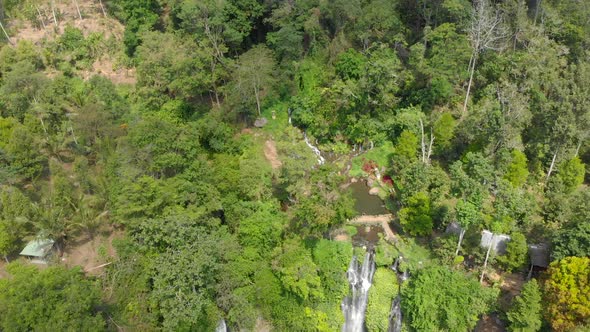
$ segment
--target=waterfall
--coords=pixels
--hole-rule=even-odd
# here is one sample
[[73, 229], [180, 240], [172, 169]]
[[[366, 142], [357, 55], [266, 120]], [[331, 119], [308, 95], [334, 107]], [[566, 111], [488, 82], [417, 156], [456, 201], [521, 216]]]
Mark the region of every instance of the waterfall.
[[307, 145], [314, 153], [317, 157], [317, 158], [319, 165], [323, 165], [325, 162], [325, 160], [323, 156], [322, 158], [321, 152], [317, 147], [311, 144], [305, 132], [304, 133], [304, 138], [305, 142]]
[[[398, 294], [396, 298], [393, 300], [389, 316], [389, 325], [388, 332], [401, 332], [402, 324], [401, 300], [401, 296]], [[400, 273], [399, 265], [402, 260], [403, 262], [403, 256], [399, 256], [389, 268], [396, 272], [399, 285], [400, 285], [409, 278], [409, 273], [407, 269]]]
[[368, 292], [372, 282], [373, 275], [375, 271], [374, 256], [373, 252], [367, 252], [362, 265], [358, 263], [356, 256], [353, 256], [347, 272], [347, 275], [350, 286], [350, 295], [343, 300], [342, 306], [342, 310], [345, 318], [345, 322], [342, 328], [342, 332], [364, 332], [364, 321], [368, 298]]
[[389, 325], [388, 332], [399, 332], [401, 331], [402, 323], [401, 302], [401, 298], [399, 294], [393, 301], [389, 317], [390, 324]]
[[226, 323], [224, 319], [221, 319], [218, 324], [218, 325], [215, 330], [215, 332], [225, 332], [229, 331], [227, 329]]

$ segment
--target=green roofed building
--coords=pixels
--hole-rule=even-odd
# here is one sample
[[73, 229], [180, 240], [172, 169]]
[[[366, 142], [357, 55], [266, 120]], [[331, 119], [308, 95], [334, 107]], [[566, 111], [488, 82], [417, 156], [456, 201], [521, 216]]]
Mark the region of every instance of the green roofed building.
[[26, 246], [20, 253], [20, 255], [29, 257], [35, 262], [42, 263], [46, 263], [45, 259], [52, 251], [54, 243], [54, 240], [46, 239], [36, 239], [29, 242]]

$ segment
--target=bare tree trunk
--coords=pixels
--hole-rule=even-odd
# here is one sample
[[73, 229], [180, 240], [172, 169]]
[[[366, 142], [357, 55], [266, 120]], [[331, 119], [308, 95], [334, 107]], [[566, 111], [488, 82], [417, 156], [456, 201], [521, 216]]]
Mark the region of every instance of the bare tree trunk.
[[464, 235], [466, 231], [465, 229], [461, 229], [461, 231], [459, 237], [457, 248], [455, 254], [455, 256], [457, 256], [459, 252]]
[[73, 127], [71, 121], [70, 122], [70, 130], [72, 134], [72, 136], [76, 145], [78, 145], [78, 143]]
[[44, 20], [42, 16], [38, 6], [35, 6], [38, 13], [39, 19], [44, 29], [46, 29], [46, 24], [45, 26]]
[[8, 42], [12, 45], [14, 45], [14, 44], [7, 33], [1, 21], [0, 22], [0, 27], [4, 34]]
[[99, 0], [99, 3], [102, 11], [105, 18], [107, 17], [107, 14], [103, 5], [102, 0]]
[[577, 157], [578, 157], [579, 153], [579, 151], [581, 147], [582, 142], [580, 141], [577, 146], [575, 152], [574, 156]]
[[469, 99], [470, 92], [473, 80], [475, 66], [477, 55], [474, 51], [471, 56], [470, 62], [469, 65], [469, 75], [470, 75], [465, 99], [461, 116], [463, 117], [466, 112], [467, 108], [467, 104]]
[[545, 182], [547, 183], [549, 179], [554, 168], [556, 158], [557, 154], [557, 149], [552, 159], [552, 161], [549, 169], [547, 175], [546, 180]]
[[426, 153], [425, 148], [424, 129], [423, 123], [422, 119], [419, 120], [421, 132], [421, 146], [422, 158], [422, 162], [424, 163], [426, 162], [425, 159]]
[[54, 1], [51, 1], [51, 8], [54, 21], [55, 28], [56, 27], [58, 26], [58, 22], [56, 16], [55, 10], [55, 6]]
[[4, 255], [4, 260], [5, 258], [6, 263], [10, 263], [6, 255]]
[[74, 3], [76, 7], [77, 11], [79, 15], [80, 20], [82, 20], [82, 16], [80, 10], [77, 0], [72, 0]]
[[432, 132], [432, 128], [431, 126], [430, 133], [430, 142], [428, 147], [426, 159], [428, 164], [430, 164], [430, 155], [431, 157], [433, 143], [435, 138]]
[[491, 249], [494, 244], [494, 235], [492, 232], [492, 238], [489, 246], [487, 251], [482, 272], [480, 279], [480, 284], [481, 282], [482, 284], [485, 273], [485, 269], [486, 270], [489, 257]]
[[534, 19], [534, 23], [536, 26], [538, 15], [540, 5], [541, 7], [542, 0], [537, 0], [536, 2], [535, 13]]
[[261, 116], [261, 109], [260, 105], [259, 92], [257, 87], [255, 86], [254, 88], [256, 100], [257, 105], [257, 109], [259, 117]]

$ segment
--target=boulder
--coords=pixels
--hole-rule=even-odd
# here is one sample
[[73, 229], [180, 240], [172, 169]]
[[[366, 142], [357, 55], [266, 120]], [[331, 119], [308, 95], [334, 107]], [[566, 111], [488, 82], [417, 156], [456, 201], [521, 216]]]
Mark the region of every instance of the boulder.
[[376, 188], [371, 188], [369, 191], [369, 195], [378, 195], [379, 193], [379, 188], [378, 188], [374, 187]]
[[258, 128], [264, 127], [267, 124], [268, 120], [266, 118], [262, 117], [257, 119], [256, 119], [254, 123], [254, 126]]

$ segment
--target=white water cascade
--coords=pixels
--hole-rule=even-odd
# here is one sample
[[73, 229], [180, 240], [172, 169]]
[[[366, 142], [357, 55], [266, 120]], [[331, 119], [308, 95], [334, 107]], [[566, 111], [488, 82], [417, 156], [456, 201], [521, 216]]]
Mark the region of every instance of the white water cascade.
[[371, 251], [366, 253], [362, 266], [357, 260], [356, 256], [353, 256], [347, 272], [347, 276], [350, 284], [350, 295], [343, 300], [342, 306], [342, 310], [345, 318], [345, 322], [342, 328], [342, 332], [362, 332], [365, 330], [364, 325], [365, 314], [368, 298], [368, 291], [372, 284], [373, 275], [375, 271], [374, 255]]
[[321, 151], [315, 146], [311, 144], [305, 132], [304, 133], [304, 138], [305, 142], [310, 149], [312, 150], [317, 157], [317, 158], [319, 165], [323, 165], [325, 163], [325, 159], [324, 158], [321, 154]]
[[401, 332], [402, 324], [401, 301], [401, 297], [398, 295], [394, 300], [392, 304], [392, 307], [390, 311], [389, 319], [390, 323], [389, 325], [388, 332]]
[[224, 319], [221, 319], [219, 322], [217, 327], [216, 328], [215, 332], [225, 332], [229, 331], [227, 329], [226, 323]]
[[[398, 294], [396, 298], [393, 300], [389, 316], [389, 323], [388, 332], [401, 332], [402, 326], [401, 298], [402, 297]], [[398, 282], [400, 285], [409, 278], [409, 273], [406, 268], [405, 270], [400, 272], [399, 265], [403, 258], [402, 256], [399, 256], [390, 267], [397, 275]]]

